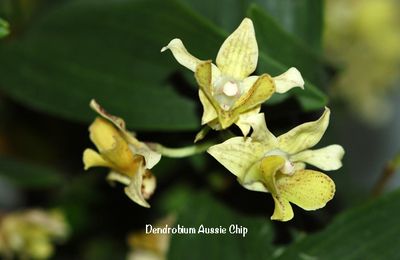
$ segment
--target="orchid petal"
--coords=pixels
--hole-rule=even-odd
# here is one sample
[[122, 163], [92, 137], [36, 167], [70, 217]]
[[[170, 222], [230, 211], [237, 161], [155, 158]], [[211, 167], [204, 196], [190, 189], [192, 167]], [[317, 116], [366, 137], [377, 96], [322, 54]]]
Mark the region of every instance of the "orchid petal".
[[216, 60], [216, 64], [223, 74], [240, 80], [245, 78], [255, 70], [258, 60], [258, 48], [252, 21], [246, 17], [238, 27], [223, 43], [218, 53]]
[[236, 123], [235, 123], [240, 129], [244, 137], [246, 137], [250, 131], [251, 127], [251, 126], [248, 122], [249, 120], [260, 112], [261, 108], [261, 106], [258, 106], [253, 109], [239, 115], [239, 117]]
[[275, 155], [271, 156], [268, 156], [263, 159], [262, 159], [260, 167], [261, 169], [262, 178], [263, 182], [267, 188], [273, 195], [278, 196], [280, 195], [275, 182], [275, 176], [279, 170], [283, 167], [285, 163], [285, 159], [281, 156]]
[[[128, 142], [129, 148], [134, 154], [138, 154], [143, 156], [145, 160], [146, 164], [146, 168], [150, 169], [159, 162], [162, 155], [150, 149], [146, 144], [141, 142], [135, 138], [133, 134], [126, 130], [126, 125], [123, 119], [108, 113], [94, 100], [91, 100], [90, 107], [98, 113], [106, 120], [118, 129], [111, 130], [111, 126], [107, 127], [108, 128], [102, 131], [109, 131], [106, 133], [102, 133], [100, 137], [97, 138], [97, 142], [102, 143], [107, 142], [111, 143], [113, 138], [118, 138], [113, 142], [117, 142], [125, 147], [119, 147], [121, 149], [129, 150], [122, 143]], [[121, 141], [119, 137], [121, 137], [125, 140]], [[96, 145], [96, 143], [92, 138], [92, 140]], [[101, 153], [103, 152], [98, 148]], [[109, 153], [113, 156], [112, 152]], [[94, 135], [93, 138], [96, 138]]]
[[145, 167], [148, 169], [152, 169], [161, 159], [161, 154], [149, 148], [145, 143], [141, 143], [140, 147], [136, 147], [130, 144], [129, 147], [131, 150], [132, 151], [136, 154], [143, 156], [143, 157], [145, 161]]
[[301, 74], [296, 68], [292, 67], [285, 72], [275, 77], [273, 77], [274, 83], [275, 81], [276, 91], [278, 93], [285, 93], [291, 89], [295, 87], [299, 87], [303, 89], [304, 89], [304, 80], [301, 75]]
[[144, 207], [149, 208], [150, 206], [146, 200], [154, 191], [156, 187], [155, 184], [155, 179], [151, 175], [150, 171], [146, 170], [142, 165], [138, 170], [134, 176], [132, 176], [129, 186], [125, 187], [125, 194], [132, 200], [138, 204]]
[[97, 166], [104, 167], [111, 167], [112, 165], [111, 163], [105, 160], [104, 159], [100, 154], [95, 151], [91, 149], [85, 149], [83, 156], [84, 169], [86, 170], [92, 167], [99, 167]]
[[301, 170], [292, 175], [278, 174], [276, 180], [276, 185], [279, 193], [282, 197], [306, 210], [315, 210], [324, 207], [328, 201], [329, 201], [333, 198], [335, 191], [335, 184], [328, 176], [320, 172], [311, 170]]
[[283, 157], [274, 155], [275, 156], [268, 156], [264, 158], [261, 162], [260, 168], [261, 168], [262, 179], [265, 186], [270, 191], [275, 203], [275, 207], [274, 212], [270, 219], [274, 220], [287, 221], [293, 218], [293, 211], [291, 206], [287, 200], [280, 192], [277, 186], [276, 181], [276, 176], [281, 173], [278, 172], [284, 165], [286, 160]]
[[253, 132], [251, 136], [254, 141], [260, 142], [268, 146], [273, 148], [278, 146], [277, 138], [271, 133], [267, 127], [265, 120], [265, 116], [264, 113], [260, 113], [255, 115], [251, 117], [248, 117], [246, 123], [250, 125], [253, 128]]
[[318, 120], [310, 122], [305, 123], [294, 128], [288, 132], [278, 137], [279, 146], [278, 148], [290, 154], [294, 154], [304, 150], [313, 146], [319, 142], [328, 127], [330, 115], [330, 110], [326, 107], [324, 112], [322, 116]]
[[295, 162], [300, 161], [313, 165], [321, 169], [327, 171], [340, 169], [342, 165], [341, 161], [345, 153], [343, 147], [339, 145], [331, 145], [317, 150], [306, 150], [292, 156], [290, 159]]
[[220, 108], [219, 107], [218, 102], [213, 99], [212, 95], [213, 91], [212, 86], [212, 68], [211, 61], [206, 61], [204, 62], [199, 64], [196, 68], [195, 73], [195, 77], [200, 89], [214, 107], [216, 109]]
[[235, 103], [232, 108], [232, 110], [237, 110], [236, 114], [237, 113], [241, 113], [257, 106], [260, 105], [271, 97], [275, 91], [275, 86], [273, 81], [271, 77], [267, 74], [262, 74], [264, 75], [259, 76], [252, 86], [249, 89], [246, 93], [242, 94], [238, 100]]
[[211, 147], [206, 151], [212, 156], [239, 179], [243, 179], [244, 176], [249, 168], [262, 157], [263, 152], [263, 148], [261, 144], [257, 143], [252, 143], [251, 138], [235, 137], [228, 140], [223, 143]]
[[284, 198], [275, 196], [272, 196], [275, 204], [275, 206], [273, 214], [271, 217], [271, 220], [286, 221], [287, 221], [291, 220], [294, 216], [293, 210], [291, 205], [290, 205], [289, 201]]
[[169, 44], [161, 49], [161, 53], [169, 49], [172, 53], [175, 58], [180, 64], [194, 72], [196, 69], [197, 65], [204, 61], [200, 60], [189, 53], [185, 47], [180, 39], [174, 38], [176, 39], [171, 40]]
[[203, 112], [201, 124], [203, 125], [208, 123], [212, 121], [218, 117], [218, 115], [215, 109], [212, 104], [202, 90], [199, 90], [199, 96], [201, 103], [203, 107]]
[[249, 190], [260, 192], [269, 192], [269, 191], [263, 181], [263, 177], [261, 173], [261, 160], [259, 160], [250, 166], [250, 167], [245, 173], [242, 178], [238, 178], [239, 183], [244, 187]]
[[107, 120], [111, 123], [118, 129], [120, 130], [124, 138], [129, 143], [138, 146], [142, 144], [134, 137], [134, 133], [128, 132], [126, 129], [126, 125], [125, 121], [121, 118], [110, 114], [93, 99], [90, 103], [90, 107], [95, 111], [102, 117]]
[[226, 111], [220, 110], [219, 117], [219, 121], [223, 130], [231, 125], [239, 120], [240, 115], [260, 106], [264, 102], [274, 93], [274, 85], [269, 75], [265, 74], [258, 77], [256, 81], [249, 90], [240, 97], [234, 104], [230, 110]]
[[112, 164], [115, 169], [128, 175], [136, 171], [136, 167], [138, 160], [142, 160], [141, 156], [137, 156], [133, 154], [130, 150], [127, 142], [123, 138], [119, 130], [115, 128], [113, 124], [106, 120], [102, 118], [96, 118], [89, 128], [90, 133], [90, 137], [93, 143], [94, 143], [101, 154], [103, 159], [107, 161]]

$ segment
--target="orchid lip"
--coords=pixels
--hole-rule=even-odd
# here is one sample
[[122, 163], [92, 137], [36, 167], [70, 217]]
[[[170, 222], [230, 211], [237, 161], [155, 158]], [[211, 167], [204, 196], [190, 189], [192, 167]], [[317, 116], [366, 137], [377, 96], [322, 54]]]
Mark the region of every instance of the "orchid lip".
[[268, 152], [264, 154], [264, 158], [270, 156], [280, 156], [284, 158], [285, 159], [285, 163], [280, 170], [282, 173], [291, 175], [292, 174], [293, 174], [295, 170], [295, 166], [294, 165], [289, 159], [289, 157], [287, 153], [279, 149], [273, 149], [275, 150], [268, 151]]

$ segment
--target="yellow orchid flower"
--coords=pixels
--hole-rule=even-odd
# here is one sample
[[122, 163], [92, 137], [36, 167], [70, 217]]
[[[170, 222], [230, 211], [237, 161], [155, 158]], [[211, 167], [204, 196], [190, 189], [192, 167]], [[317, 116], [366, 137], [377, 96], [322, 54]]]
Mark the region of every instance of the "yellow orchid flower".
[[161, 229], [168, 227], [172, 228], [176, 222], [176, 216], [172, 215], [169, 215], [159, 220], [153, 224], [146, 224], [145, 230], [137, 231], [130, 233], [128, 237], [128, 244], [130, 251], [127, 257], [127, 260], [166, 260], [170, 246], [171, 234], [167, 232], [165, 233], [152, 232], [153, 228], [154, 230]]
[[222, 143], [209, 148], [208, 152], [239, 179], [240, 184], [248, 189], [263, 192], [270, 192], [275, 202], [275, 210], [271, 218], [273, 220], [287, 221], [293, 218], [293, 211], [289, 202], [293, 203], [306, 210], [314, 210], [324, 207], [328, 201], [333, 198], [335, 191], [335, 183], [326, 175], [317, 171], [305, 169], [305, 163], [310, 164], [326, 171], [339, 169], [342, 165], [341, 160], [344, 154], [344, 149], [339, 145], [332, 145], [316, 150], [309, 149], [319, 142], [327, 128], [329, 123], [330, 111], [327, 107], [324, 113], [318, 120], [302, 124], [276, 138], [267, 128], [263, 114], [258, 114], [248, 119], [247, 123], [254, 129], [250, 138], [234, 137]]
[[137, 140], [132, 133], [128, 132], [125, 127], [125, 123], [122, 119], [107, 113], [99, 104], [92, 100], [90, 105], [101, 117], [96, 118], [89, 128], [90, 134], [90, 138], [97, 148], [99, 152], [97, 152], [92, 149], [86, 149], [83, 154], [84, 169], [86, 170], [91, 167], [99, 166], [111, 168], [111, 172], [108, 175], [107, 179], [111, 181], [117, 181], [126, 185], [125, 192], [128, 197], [138, 204], [144, 207], [151, 207], [146, 200], [153, 194], [156, 186], [156, 179], [149, 170], [161, 160], [161, 155], [152, 150], [144, 143]]
[[64, 215], [59, 211], [55, 210], [51, 211], [47, 211], [36, 209], [31, 209], [22, 211], [8, 213], [0, 216], [0, 256], [4, 257], [4, 259], [48, 259], [54, 254], [54, 247], [53, 242], [61, 242], [67, 238], [69, 229], [68, 225], [65, 220]]
[[225, 129], [234, 124], [238, 126], [244, 135], [248, 134], [250, 127], [244, 121], [250, 116], [259, 113], [260, 109], [262, 103], [269, 99], [274, 92], [283, 93], [296, 86], [303, 88], [304, 82], [299, 71], [295, 68], [291, 68], [286, 72], [276, 77], [272, 77], [266, 73], [259, 76], [248, 76], [255, 71], [258, 60], [258, 48], [252, 21], [248, 18], [245, 18], [238, 27], [223, 43], [217, 55], [216, 61], [216, 65], [212, 64], [210, 60], [205, 61], [196, 58], [188, 52], [180, 39], [174, 39], [166, 46], [161, 49], [161, 53], [169, 49], [179, 63], [194, 72], [196, 80], [200, 87], [199, 92], [199, 97], [204, 109], [202, 120], [202, 125], [208, 124], [212, 128], [216, 130]]

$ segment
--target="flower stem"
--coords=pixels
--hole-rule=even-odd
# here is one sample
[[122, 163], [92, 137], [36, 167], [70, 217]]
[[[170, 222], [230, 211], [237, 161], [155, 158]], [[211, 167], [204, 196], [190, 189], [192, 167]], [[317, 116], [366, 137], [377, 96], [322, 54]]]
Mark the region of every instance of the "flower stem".
[[188, 157], [197, 154], [205, 152], [213, 143], [209, 142], [206, 142], [201, 144], [184, 147], [178, 148], [174, 148], [166, 147], [160, 144], [156, 143], [152, 143], [148, 144], [150, 148], [164, 156], [172, 158], [179, 158]]
[[388, 162], [383, 171], [380, 178], [373, 189], [372, 195], [376, 197], [382, 194], [386, 185], [395, 173], [398, 168], [400, 168], [400, 151], [392, 160]]

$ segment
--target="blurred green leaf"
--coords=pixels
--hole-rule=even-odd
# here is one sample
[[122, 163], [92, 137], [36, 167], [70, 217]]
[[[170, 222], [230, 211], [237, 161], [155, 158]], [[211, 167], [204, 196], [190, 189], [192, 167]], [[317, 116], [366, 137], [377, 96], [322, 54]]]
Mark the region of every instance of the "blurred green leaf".
[[288, 247], [282, 255], [278, 259], [379, 259], [398, 259], [400, 255], [398, 248], [400, 241], [400, 226], [398, 217], [400, 213], [400, 189], [379, 199], [375, 200], [355, 209], [351, 209], [339, 215], [325, 230], [314, 235], [307, 236], [302, 240]]
[[[206, 254], [208, 259], [269, 259], [273, 254], [275, 249], [272, 244], [274, 231], [270, 221], [266, 218], [244, 216], [228, 208], [223, 204], [217, 201], [209, 194], [201, 192], [195, 192], [186, 190], [183, 195], [174, 194], [173, 198], [178, 197], [179, 199], [186, 198], [186, 205], [179, 210], [177, 223], [182, 226], [187, 227], [193, 227], [197, 229], [202, 225], [207, 228], [226, 228], [226, 234], [195, 234], [173, 235], [168, 259], [203, 259]], [[231, 234], [228, 229], [231, 225], [238, 228], [243, 227], [248, 228], [248, 232], [243, 238], [242, 234]]]
[[0, 38], [4, 37], [9, 34], [9, 27], [8, 23], [4, 20], [0, 18]]
[[[189, 13], [174, 2], [154, 1], [150, 3], [146, 1], [73, 1], [53, 10], [35, 22], [24, 36], [12, 42], [5, 43], [0, 50], [1, 61], [1, 87], [19, 100], [39, 109], [68, 118], [86, 121], [93, 119], [93, 114], [88, 107], [90, 98], [95, 98], [110, 111], [126, 118], [129, 126], [138, 129], [195, 129], [198, 123], [194, 102], [177, 91], [168, 82], [168, 77], [173, 68], [173, 60], [168, 54], [160, 54], [159, 50], [175, 35], [186, 35], [192, 39], [194, 30], [205, 36], [205, 40], [211, 40], [215, 34], [209, 32], [207, 25], [201, 24]], [[186, 20], [188, 23], [179, 23], [180, 19]]]
[[199, 13], [212, 21], [217, 25], [228, 31], [235, 29], [241, 19], [246, 15], [246, 11], [251, 4], [257, 4], [287, 32], [297, 37], [313, 50], [318, 51], [321, 49], [321, 44], [323, 24], [323, 0], [232, 0], [222, 0], [218, 1], [212, 0], [182, 0]]
[[249, 4], [247, 0], [221, 0], [217, 1], [213, 0], [180, 0], [201, 15], [212, 22], [219, 27], [223, 28], [224, 30], [229, 32], [233, 31], [244, 17]]
[[25, 162], [10, 158], [0, 157], [0, 176], [4, 177], [12, 183], [21, 188], [37, 189], [42, 188], [54, 188], [58, 187], [63, 184], [64, 180], [63, 176], [57, 171], [50, 168], [45, 167], [31, 163]]
[[[125, 118], [129, 127], [138, 130], [191, 130], [198, 129], [200, 124], [198, 109], [197, 91], [186, 81], [173, 73], [178, 68], [184, 70], [177, 64], [169, 53], [160, 54], [158, 50], [176, 36], [183, 40], [191, 52], [200, 58], [207, 59], [215, 55], [221, 43], [228, 34], [177, 1], [163, 1], [159, 0], [145, 1], [73, 1], [53, 10], [35, 21], [25, 34], [0, 45], [0, 55], [2, 59], [0, 66], [0, 87], [13, 97], [29, 106], [70, 119], [88, 122], [94, 117], [88, 106], [89, 100], [94, 97], [110, 112]], [[308, 86], [302, 95], [308, 98], [306, 105], [310, 99], [312, 104], [326, 105], [322, 93]], [[281, 65], [262, 53], [260, 63], [268, 64], [268, 72], [283, 72], [290, 64]], [[309, 90], [315, 91], [316, 95], [309, 95]]]
[[314, 51], [320, 51], [322, 47], [323, 19], [323, 10], [324, 0], [267, 0], [269, 1], [261, 0], [255, 0], [254, 2], [262, 6], [264, 10], [278, 22], [281, 27], [291, 34], [296, 36]]
[[281, 63], [291, 67], [297, 67], [305, 78], [317, 83], [322, 83], [321, 79], [325, 77], [324, 73], [324, 60], [311, 48], [300, 41], [292, 35], [283, 30], [283, 28], [278, 25], [271, 16], [266, 13], [259, 5], [251, 5], [247, 13], [248, 17], [253, 20], [257, 37], [259, 44], [260, 51], [268, 55], [268, 56]]
[[115, 239], [106, 236], [104, 237], [97, 237], [94, 239], [87, 241], [83, 248], [85, 251], [82, 258], [84, 260], [110, 260], [108, 259], [118, 260], [118, 259], [122, 260], [126, 259], [127, 251], [124, 244], [119, 241], [115, 241]]

